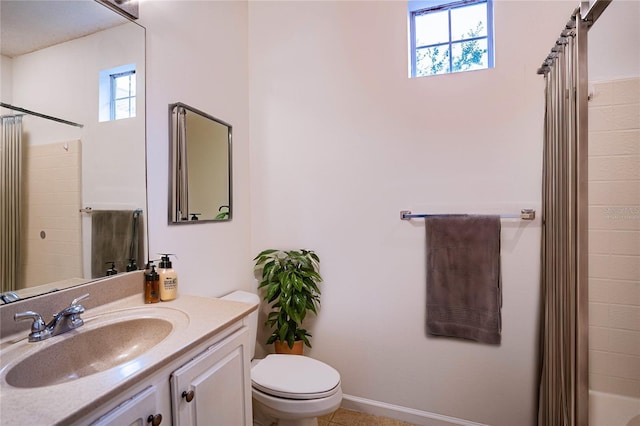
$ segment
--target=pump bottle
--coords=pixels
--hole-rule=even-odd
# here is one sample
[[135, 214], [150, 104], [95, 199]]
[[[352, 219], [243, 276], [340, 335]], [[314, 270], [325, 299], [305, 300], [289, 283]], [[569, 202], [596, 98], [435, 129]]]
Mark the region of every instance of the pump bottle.
[[163, 254], [159, 264], [160, 288], [160, 297], [162, 301], [169, 301], [175, 299], [177, 296], [178, 279], [177, 274], [173, 268], [169, 256], [172, 254]]
[[160, 302], [160, 296], [159, 292], [160, 288], [159, 274], [155, 271], [155, 266], [151, 260], [148, 265], [147, 264], [148, 269], [145, 274], [145, 303], [156, 303]]

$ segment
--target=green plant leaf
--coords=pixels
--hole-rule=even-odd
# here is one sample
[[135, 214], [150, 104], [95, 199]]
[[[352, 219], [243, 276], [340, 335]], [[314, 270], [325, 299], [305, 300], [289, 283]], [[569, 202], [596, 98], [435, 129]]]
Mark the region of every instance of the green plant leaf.
[[253, 260], [255, 261], [260, 258], [263, 257], [265, 257], [272, 254], [276, 252], [278, 252], [278, 250], [274, 249], [268, 249], [259, 253]]
[[287, 336], [287, 340], [286, 341], [290, 349], [292, 349], [294, 345], [295, 341], [295, 335], [292, 333], [291, 333]]
[[268, 301], [268, 303], [270, 303], [274, 301], [280, 294], [280, 288], [278, 285], [270, 284], [268, 288], [267, 289], [267, 293], [264, 299]]
[[287, 340], [288, 330], [289, 332], [289, 326], [287, 322], [284, 322], [280, 327], [278, 331], [278, 334], [280, 341], [284, 341], [283, 342]]

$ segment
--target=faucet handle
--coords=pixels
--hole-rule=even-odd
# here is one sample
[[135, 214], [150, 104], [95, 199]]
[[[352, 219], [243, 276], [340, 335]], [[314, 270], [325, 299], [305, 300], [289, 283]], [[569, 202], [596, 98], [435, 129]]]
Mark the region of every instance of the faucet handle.
[[47, 329], [46, 325], [43, 320], [41, 315], [33, 311], [24, 311], [26, 312], [14, 313], [14, 321], [19, 321], [29, 319], [33, 320], [31, 327], [31, 332], [29, 335], [29, 342], [39, 341], [45, 339], [50, 332]]
[[81, 301], [86, 299], [89, 298], [90, 294], [88, 293], [83, 295], [82, 295], [76, 298], [71, 302], [71, 306], [75, 306], [76, 305]]
[[46, 326], [43, 320], [41, 315], [33, 311], [24, 311], [26, 312], [14, 313], [14, 320], [17, 321], [25, 320], [29, 319], [33, 320], [32, 327], [32, 332], [35, 332], [44, 330]]

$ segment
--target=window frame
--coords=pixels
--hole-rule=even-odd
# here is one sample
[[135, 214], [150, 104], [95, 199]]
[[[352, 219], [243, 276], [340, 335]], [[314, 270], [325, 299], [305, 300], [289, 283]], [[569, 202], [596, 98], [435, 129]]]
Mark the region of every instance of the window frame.
[[[132, 103], [135, 105], [137, 93], [137, 87], [132, 96], [131, 84], [131, 80], [135, 80], [136, 76], [136, 72], [135, 69], [130, 69], [125, 71], [113, 73], [109, 75], [110, 83], [110, 120], [116, 120], [116, 107], [117, 101], [128, 100], [129, 106], [129, 113], [127, 117], [122, 117], [119, 119], [126, 118], [136, 117], [131, 114]], [[124, 77], [129, 77], [129, 88], [127, 96], [117, 97], [117, 79], [121, 78]]]
[[[138, 95], [141, 90], [138, 79], [137, 68], [135, 63], [127, 64], [103, 69], [99, 71], [98, 80], [98, 123], [117, 121], [112, 117], [113, 91], [112, 75], [115, 75], [130, 72], [135, 76], [136, 85], [135, 96], [131, 97], [132, 101], [135, 105], [135, 115], [126, 118], [135, 118], [138, 113]], [[120, 118], [125, 119], [125, 117]]]
[[[449, 54], [449, 64], [448, 71], [440, 74], [431, 74], [426, 76], [453, 74], [460, 72], [481, 70], [495, 68], [494, 39], [493, 0], [460, 0], [456, 1], [438, 0], [408, 1], [409, 39], [410, 55], [409, 74], [410, 78], [422, 77], [424, 76], [416, 76], [416, 27], [415, 20], [416, 16], [427, 14], [435, 12], [448, 11], [448, 41], [446, 42], [429, 45], [420, 46], [420, 48], [425, 48], [439, 46], [448, 46], [451, 53], [453, 45], [466, 41], [480, 40], [487, 39], [487, 67], [474, 70], [464, 70], [452, 71], [453, 54]], [[451, 10], [485, 3], [487, 14], [486, 20], [487, 26], [487, 35], [485, 36], [453, 40], [451, 33]]]

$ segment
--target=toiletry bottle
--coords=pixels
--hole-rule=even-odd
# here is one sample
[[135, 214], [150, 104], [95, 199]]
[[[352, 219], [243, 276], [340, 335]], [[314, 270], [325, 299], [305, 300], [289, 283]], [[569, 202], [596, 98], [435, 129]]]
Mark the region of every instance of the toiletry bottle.
[[106, 271], [106, 276], [116, 275], [118, 272], [115, 268], [115, 262], [113, 261], [108, 261], [104, 263], [107, 264], [111, 264], [110, 268]]
[[147, 266], [151, 269], [145, 272], [145, 282], [144, 293], [145, 303], [156, 303], [160, 302], [160, 281], [159, 274], [155, 271], [155, 266], [151, 260]]
[[170, 254], [163, 254], [159, 264], [160, 286], [160, 297], [162, 301], [169, 301], [175, 299], [177, 296], [178, 279], [177, 274], [172, 268], [172, 264], [169, 258]]

